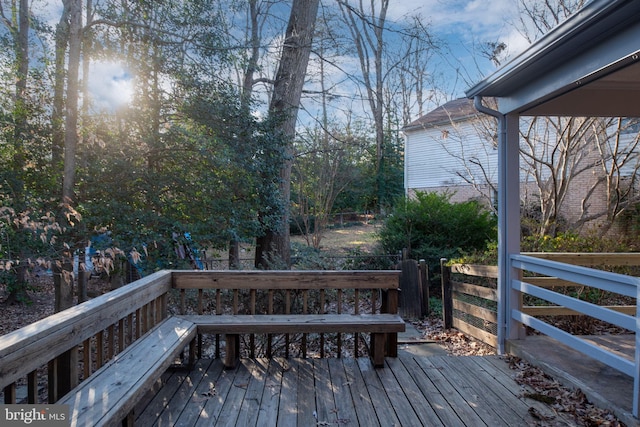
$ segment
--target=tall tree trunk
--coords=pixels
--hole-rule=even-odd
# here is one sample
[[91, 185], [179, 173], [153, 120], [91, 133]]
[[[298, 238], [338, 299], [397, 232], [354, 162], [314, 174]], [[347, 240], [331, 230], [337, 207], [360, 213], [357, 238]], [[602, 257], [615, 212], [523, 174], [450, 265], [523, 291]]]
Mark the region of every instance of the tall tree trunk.
[[29, 9], [28, 0], [20, 0], [19, 5], [18, 17], [17, 28], [11, 28], [14, 35], [16, 62], [16, 79], [14, 113], [14, 150], [13, 166], [15, 182], [13, 188], [16, 205], [19, 209], [23, 209], [24, 199], [24, 171], [26, 160], [26, 154], [24, 146], [24, 141], [27, 137], [28, 132], [27, 127], [28, 120], [27, 95], [27, 85], [29, 66], [29, 40], [28, 36], [29, 32]]
[[279, 188], [281, 200], [281, 218], [279, 226], [275, 229], [271, 228], [266, 231], [264, 236], [257, 238], [256, 244], [255, 263], [257, 267], [266, 268], [273, 266], [290, 267], [290, 237], [289, 232], [290, 202], [290, 188], [292, 161], [292, 142], [295, 136], [297, 116], [308, 63], [319, 2], [319, 0], [294, 0], [292, 7], [280, 61], [274, 84], [273, 93], [269, 108], [269, 116], [278, 118], [279, 128], [276, 137], [280, 139], [285, 148], [280, 170], [280, 181]]
[[65, 119], [65, 141], [64, 164], [64, 172], [62, 194], [62, 199], [63, 203], [70, 203], [75, 201], [74, 193], [76, 165], [76, 152], [78, 140], [78, 115], [79, 93], [79, 77], [80, 57], [82, 42], [82, 0], [68, 0], [69, 8], [70, 25], [69, 30], [69, 50], [67, 80], [66, 112]]
[[64, 0], [62, 13], [55, 32], [55, 74], [52, 116], [52, 163], [56, 172], [59, 173], [58, 177], [61, 178], [63, 174], [62, 168], [63, 164], [65, 135], [64, 130], [64, 121], [65, 95], [64, 95], [66, 71], [66, 54], [69, 36], [69, 2]]

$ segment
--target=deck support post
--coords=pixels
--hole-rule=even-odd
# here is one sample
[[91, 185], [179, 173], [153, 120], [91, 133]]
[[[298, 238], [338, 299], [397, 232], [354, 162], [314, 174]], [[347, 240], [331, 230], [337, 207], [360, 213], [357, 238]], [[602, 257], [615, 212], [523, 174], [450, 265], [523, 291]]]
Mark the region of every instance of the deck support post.
[[390, 335], [392, 334], [376, 333], [371, 333], [370, 342], [370, 355], [372, 363], [375, 368], [383, 368], [384, 366], [385, 355], [386, 339], [385, 335]]
[[499, 180], [498, 203], [498, 266], [499, 270], [498, 281], [498, 353], [503, 355], [506, 351], [505, 346], [507, 339], [517, 339], [522, 337], [522, 325], [512, 318], [511, 313], [513, 309], [518, 309], [520, 293], [512, 289], [512, 281], [517, 278], [518, 271], [512, 267], [510, 255], [520, 253], [520, 205], [519, 132], [519, 114], [508, 114], [499, 118]]
[[[398, 302], [399, 298], [397, 289], [388, 289], [382, 291], [381, 313], [396, 314], [398, 313]], [[397, 357], [398, 353], [397, 347], [398, 345], [398, 333], [387, 333], [385, 336], [385, 342], [384, 353], [390, 357]]]

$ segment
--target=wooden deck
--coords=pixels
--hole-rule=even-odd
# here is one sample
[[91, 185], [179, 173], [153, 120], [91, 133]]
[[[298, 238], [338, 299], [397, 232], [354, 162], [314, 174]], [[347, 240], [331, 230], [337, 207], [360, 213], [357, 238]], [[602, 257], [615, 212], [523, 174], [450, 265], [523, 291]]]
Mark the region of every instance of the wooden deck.
[[200, 359], [192, 371], [171, 370], [164, 374], [162, 385], [158, 384], [138, 407], [135, 424], [145, 426], [300, 426], [421, 426], [535, 425], [536, 421], [529, 413], [532, 407], [540, 413], [553, 416], [552, 411], [542, 403], [523, 397], [525, 390], [516, 384], [506, 363], [496, 356], [483, 357], [415, 356], [404, 354], [398, 358], [388, 358], [385, 369], [373, 369], [368, 359], [243, 359], [237, 370], [224, 370], [221, 359]]

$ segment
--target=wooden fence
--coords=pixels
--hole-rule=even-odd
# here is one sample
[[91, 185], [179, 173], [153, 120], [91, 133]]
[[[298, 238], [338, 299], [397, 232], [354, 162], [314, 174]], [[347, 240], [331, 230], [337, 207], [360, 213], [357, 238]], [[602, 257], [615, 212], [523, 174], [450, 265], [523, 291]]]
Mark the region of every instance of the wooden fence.
[[[441, 260], [443, 307], [443, 318], [446, 329], [453, 327], [493, 347], [497, 347], [497, 311], [498, 299], [497, 284], [498, 270], [496, 266], [459, 264], [447, 265], [445, 259]], [[616, 271], [627, 275], [640, 276], [640, 253], [522, 253], [524, 255], [575, 265]], [[594, 289], [555, 277], [541, 275], [537, 277], [526, 277], [527, 283], [563, 294], [573, 294], [579, 299], [588, 299], [587, 295], [592, 291], [590, 298], [592, 303], [614, 311], [634, 316], [636, 312], [636, 305], [620, 303], [616, 304], [601, 304], [597, 295], [593, 296]], [[527, 298], [524, 302], [521, 295], [519, 310], [524, 314], [535, 317], [560, 316], [585, 316], [584, 314], [562, 305], [545, 303], [542, 299]]]
[[443, 319], [445, 328], [455, 328], [493, 347], [497, 347], [497, 284], [498, 270], [496, 266], [457, 264], [446, 266], [446, 259], [442, 259], [441, 267]]

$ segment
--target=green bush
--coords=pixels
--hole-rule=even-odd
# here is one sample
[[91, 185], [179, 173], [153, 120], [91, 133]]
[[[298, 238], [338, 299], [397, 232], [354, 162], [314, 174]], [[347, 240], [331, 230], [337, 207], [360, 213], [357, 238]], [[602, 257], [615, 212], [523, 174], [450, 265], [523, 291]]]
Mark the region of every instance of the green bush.
[[379, 236], [381, 244], [387, 253], [397, 253], [405, 248], [410, 251], [410, 256], [415, 259], [426, 258], [454, 258], [464, 253], [484, 249], [489, 241], [496, 241], [496, 219], [478, 201], [455, 203], [450, 202], [451, 194], [428, 193], [418, 192], [414, 198], [402, 198], [385, 221]]
[[610, 236], [601, 236], [594, 230], [586, 233], [580, 234], [574, 231], [569, 231], [552, 236], [546, 235], [542, 237], [536, 236], [527, 236], [522, 239], [521, 246], [521, 252], [634, 252], [638, 250], [638, 243], [635, 235], [623, 236], [612, 235]]

